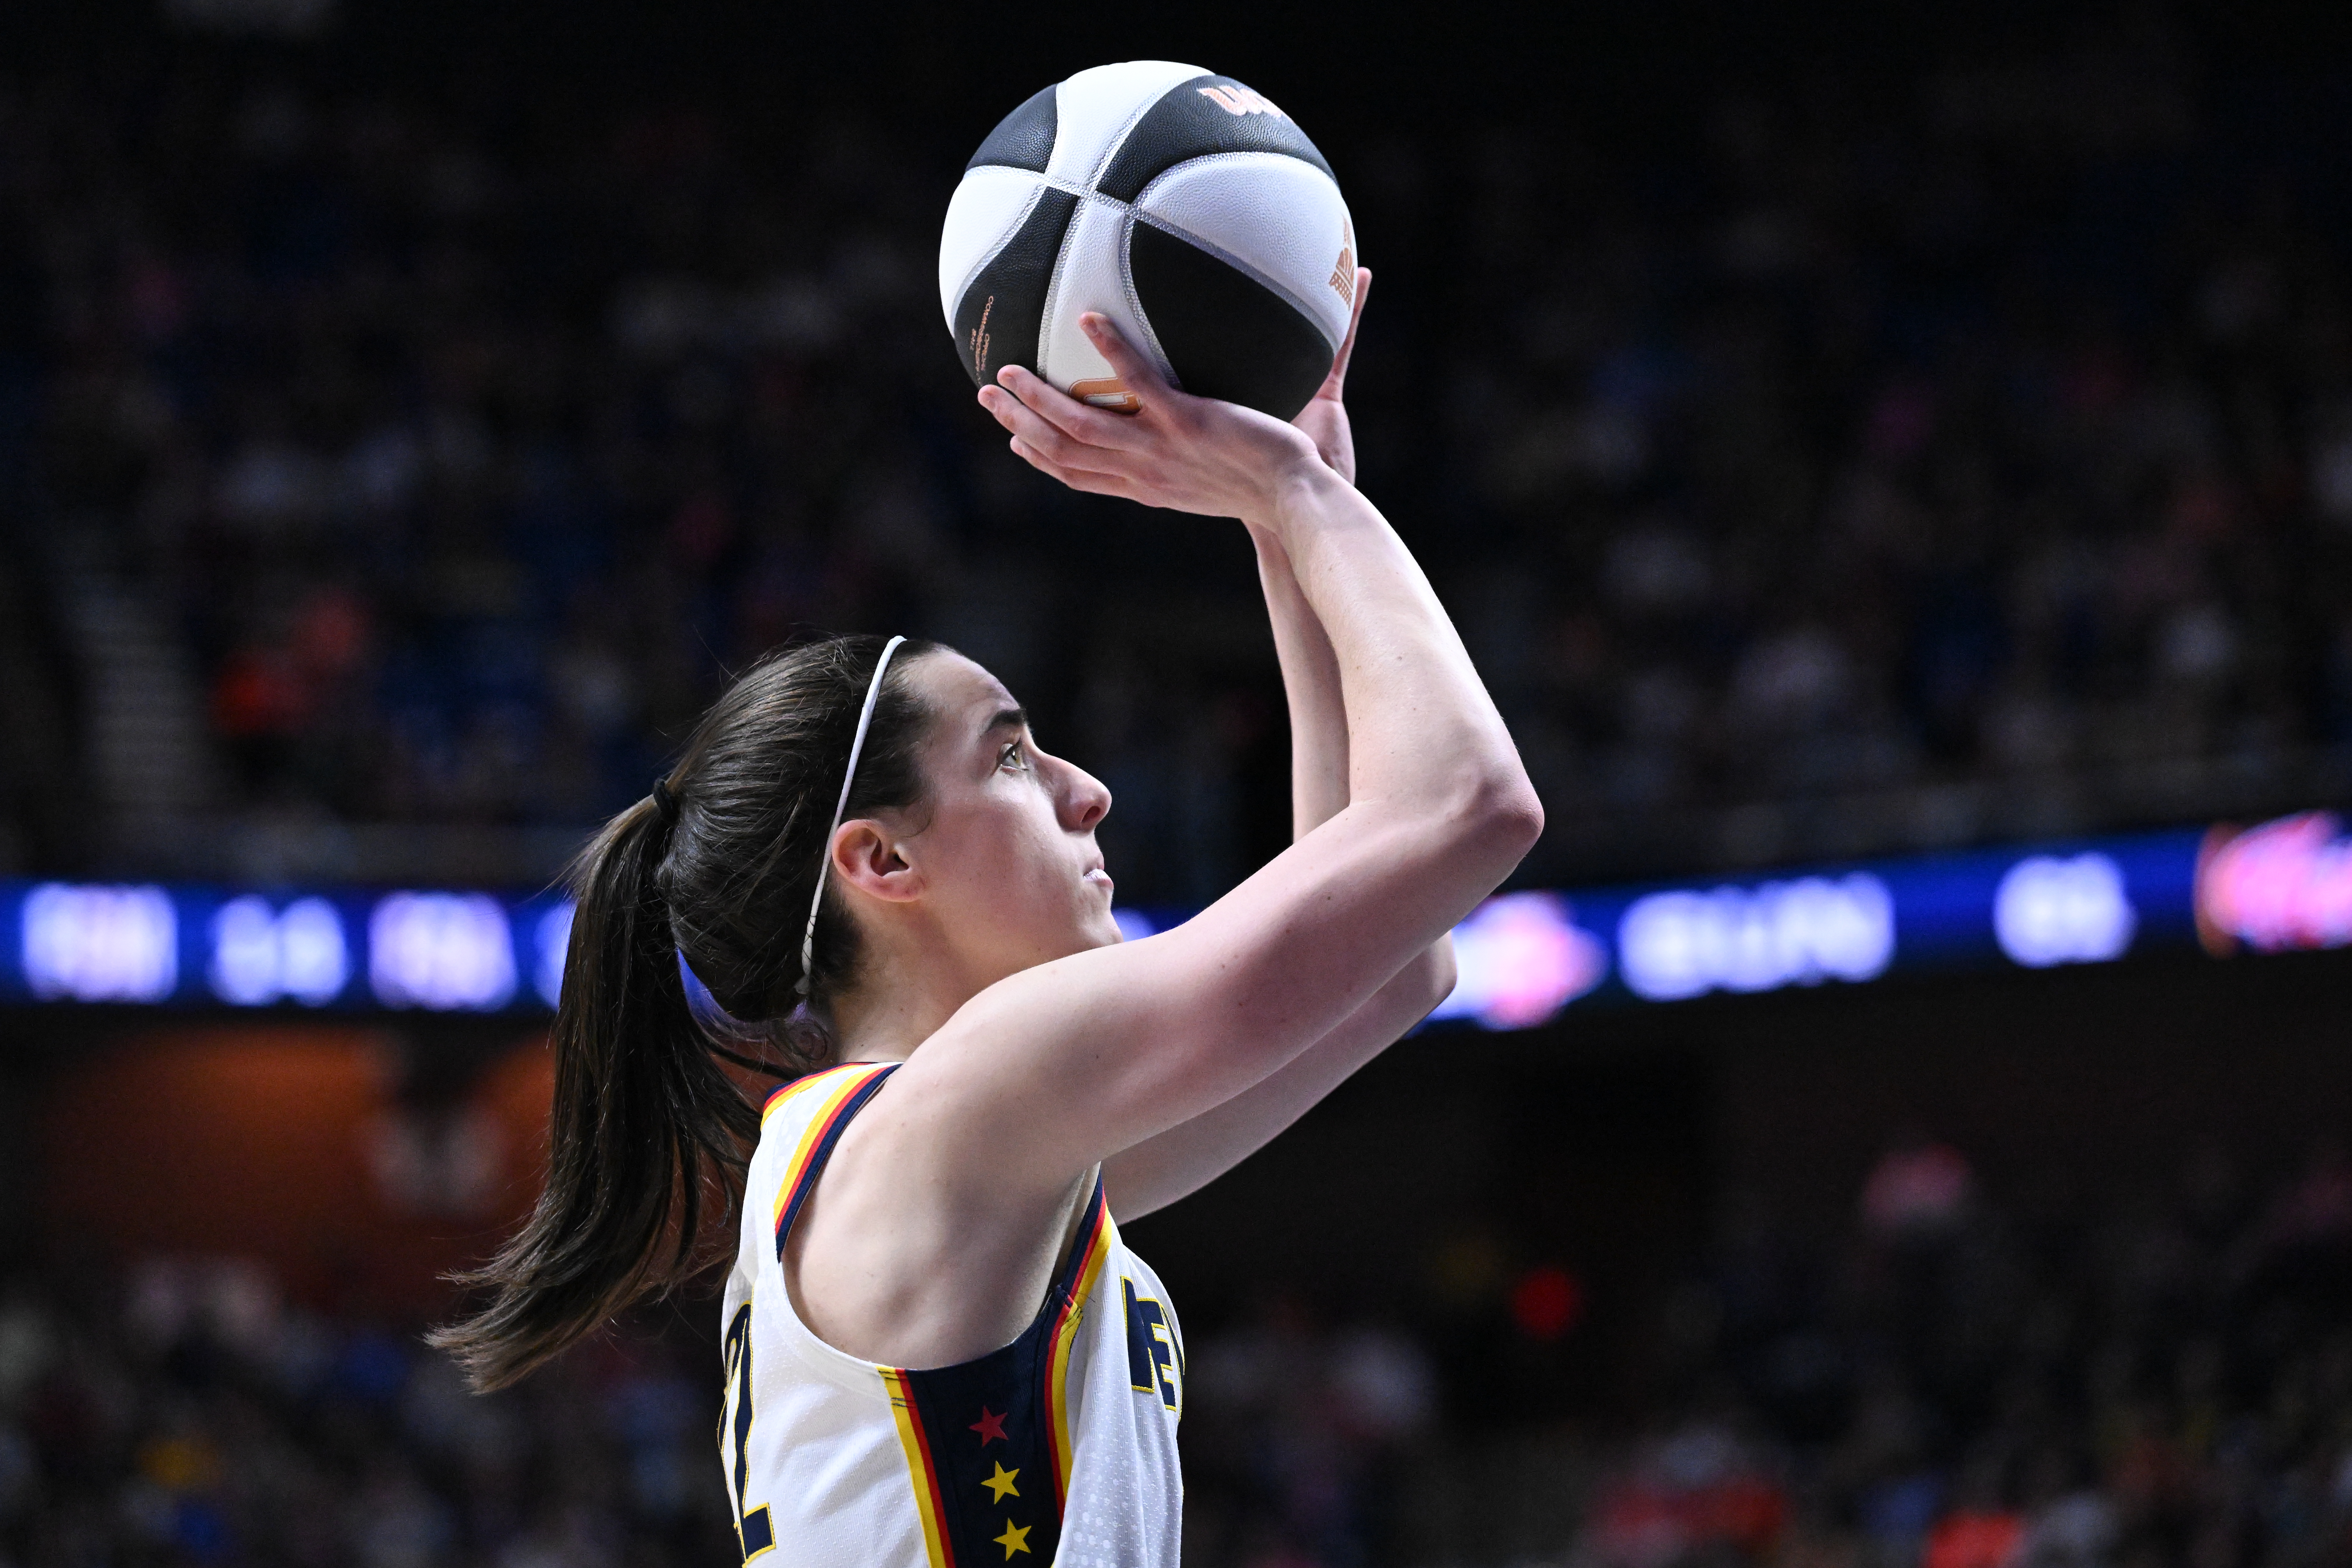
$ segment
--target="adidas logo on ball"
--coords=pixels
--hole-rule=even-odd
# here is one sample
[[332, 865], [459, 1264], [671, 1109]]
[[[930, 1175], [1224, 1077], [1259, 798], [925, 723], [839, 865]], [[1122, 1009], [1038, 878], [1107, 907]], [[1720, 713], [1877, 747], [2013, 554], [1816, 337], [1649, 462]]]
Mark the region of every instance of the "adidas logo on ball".
[[1091, 405], [1131, 411], [1137, 403], [1077, 326], [1086, 310], [1107, 314], [1177, 387], [1291, 418], [1321, 385], [1347, 330], [1354, 299], [1356, 243], [1349, 213], [1327, 161], [1285, 111], [1243, 83], [1183, 64], [1139, 60], [1086, 70], [1034, 96], [999, 123], [973, 156], [950, 205], [942, 235], [939, 279], [946, 321], [975, 384], [1016, 363]]
[[1354, 249], [1354, 240], [1351, 225], [1343, 222], [1341, 247], [1328, 283], [1352, 310], [1356, 284]]

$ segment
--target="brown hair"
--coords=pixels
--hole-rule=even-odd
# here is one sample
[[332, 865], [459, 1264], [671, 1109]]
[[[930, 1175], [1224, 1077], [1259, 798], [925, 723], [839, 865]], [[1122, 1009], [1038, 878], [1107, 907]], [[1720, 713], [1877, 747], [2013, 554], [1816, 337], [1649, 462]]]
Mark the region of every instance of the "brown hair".
[[[530, 1220], [485, 1266], [457, 1278], [488, 1293], [478, 1312], [433, 1334], [481, 1391], [512, 1384], [642, 1297], [671, 1289], [709, 1260], [698, 1244], [708, 1212], [731, 1213], [759, 1129], [758, 1112], [722, 1063], [775, 1077], [798, 1077], [834, 1059], [828, 1004], [857, 970], [856, 929], [830, 889], [817, 923], [806, 1005], [800, 1005], [802, 934], [859, 714], [884, 639], [850, 637], [809, 643], [772, 655], [738, 679], [704, 716], [658, 791], [614, 817], [575, 859], [567, 877], [577, 901], [552, 1037], [556, 1067], [547, 1181]], [[912, 664], [939, 645], [908, 640], [890, 661], [848, 799], [848, 816], [920, 806], [926, 794], [917, 755], [929, 719], [908, 680]], [[723, 1013], [690, 1006], [687, 969]]]

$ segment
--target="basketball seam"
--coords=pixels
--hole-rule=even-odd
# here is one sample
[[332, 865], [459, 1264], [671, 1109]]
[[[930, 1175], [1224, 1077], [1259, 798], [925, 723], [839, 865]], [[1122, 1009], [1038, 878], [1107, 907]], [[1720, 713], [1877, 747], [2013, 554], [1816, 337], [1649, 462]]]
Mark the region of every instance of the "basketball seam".
[[1157, 369], [1173, 388], [1183, 390], [1181, 381], [1142, 303], [1133, 277], [1131, 260], [1131, 234], [1134, 224], [1142, 215], [1130, 204], [1119, 203], [1126, 210], [1118, 236], [1117, 258], [1118, 277], [1134, 321], [1139, 325]]
[[[964, 275], [954, 294], [954, 307], [950, 310], [949, 323], [951, 337], [955, 333], [954, 309], [961, 307], [965, 297], [979, 276], [1022, 231], [1048, 186], [1042, 180], [1030, 193], [1019, 211], [993, 245], [984, 252]], [[992, 167], [1010, 167], [1003, 165], [988, 165]], [[1066, 245], [1066, 230], [1063, 240]]]
[[[1181, 157], [1150, 176], [1136, 193], [1136, 200], [1143, 200], [1144, 194], [1178, 169], [1198, 163], [1211, 163], [1218, 157], [1283, 157], [1321, 174], [1336, 192], [1339, 178], [1328, 169], [1329, 159], [1318, 152], [1315, 157], [1303, 157], [1286, 148], [1224, 148], [1215, 153], [1194, 153], [1189, 157]], [[1101, 167], [1093, 173], [1097, 184], [1110, 172], [1110, 157], [1106, 157]], [[1119, 147], [1127, 143], [1127, 136], [1119, 136]], [[1112, 157], [1118, 154], [1118, 148], [1112, 148]], [[1120, 197], [1110, 197], [1113, 203]]]
[[1091, 195], [1135, 129], [1149, 112], [1186, 83], [1179, 81], [1131, 111], [1128, 118], [1106, 142], [1087, 178], [1087, 190]]
[[1117, 207], [1123, 207], [1132, 205], [1090, 187], [1062, 180], [1049, 179], [1044, 176], [1034, 176], [1046, 188], [1084, 199], [1101, 203]]
[[1134, 210], [1134, 217], [1210, 255], [1268, 289], [1303, 317], [1328, 343], [1335, 354], [1339, 343], [1328, 340], [1328, 335], [1314, 310], [1290, 288], [1214, 243], [1138, 205]]
[[[1118, 239], [1117, 271], [1134, 323], [1146, 339], [1146, 346], [1159, 372], [1174, 387], [1181, 391], [1181, 381], [1150, 321], [1133, 282], [1127, 241], [1129, 230], [1137, 215], [1133, 205], [1095, 190], [1079, 188], [1060, 181], [1045, 181], [1045, 186], [1112, 209], [1122, 219]], [[1055, 383], [1045, 363], [1047, 339], [1045, 329], [1053, 320], [1070, 244], [1078, 221], [1075, 215], [1058, 250], [1042, 310], [1038, 374], [1041, 379]]]
[[1055, 309], [1074, 237], [1082, 219], [1083, 206], [1074, 205], [1058, 244], [1040, 310], [1035, 374], [1050, 385], [1055, 384], [1047, 363]]

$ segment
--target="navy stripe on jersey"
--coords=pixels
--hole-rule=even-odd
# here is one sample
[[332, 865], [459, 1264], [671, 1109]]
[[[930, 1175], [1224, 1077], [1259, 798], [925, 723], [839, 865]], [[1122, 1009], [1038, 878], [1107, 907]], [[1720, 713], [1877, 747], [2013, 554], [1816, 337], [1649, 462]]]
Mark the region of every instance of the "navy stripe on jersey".
[[1038, 1315], [1013, 1342], [991, 1354], [950, 1367], [898, 1372], [912, 1415], [921, 1426], [937, 1482], [943, 1541], [950, 1564], [1002, 1563], [1024, 1550], [1043, 1563], [1054, 1561], [1064, 1512], [1049, 1427], [1054, 1416], [1054, 1331], [1069, 1306], [1107, 1199], [1098, 1176], [1068, 1258], [1058, 1269]]
[[1121, 144], [1096, 187], [1103, 194], [1130, 203], [1154, 178], [1181, 162], [1219, 153], [1249, 152], [1278, 153], [1301, 160], [1331, 175], [1328, 162], [1296, 123], [1251, 89], [1225, 76], [1203, 75], [1171, 87], [1141, 117]]
[[1050, 1338], [1034, 1328], [991, 1355], [947, 1368], [901, 1372], [899, 1375], [913, 1417], [920, 1423], [934, 1468], [946, 1558], [950, 1564], [1002, 1563], [1024, 1547], [1039, 1563], [1052, 1563], [1062, 1525], [1046, 1423], [1051, 1419], [1051, 1401], [1043, 1398], [1050, 1359]]
[[1103, 1180], [1098, 1171], [1090, 1197], [1079, 1219], [1070, 1254], [1062, 1263], [1049, 1288], [1046, 1301], [1041, 1311], [1041, 1318], [1053, 1316], [1059, 1306], [1071, 1301], [1084, 1264], [1088, 1241], [1100, 1224], [1107, 1199]]

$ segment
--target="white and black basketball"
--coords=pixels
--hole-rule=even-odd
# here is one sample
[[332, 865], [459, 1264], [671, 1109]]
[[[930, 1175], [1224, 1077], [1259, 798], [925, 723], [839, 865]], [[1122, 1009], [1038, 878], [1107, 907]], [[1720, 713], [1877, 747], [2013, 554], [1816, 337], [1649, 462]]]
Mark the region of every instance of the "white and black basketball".
[[1030, 98], [995, 128], [972, 158], [947, 211], [940, 264], [944, 314], [975, 384], [1014, 363], [1095, 405], [1131, 409], [1135, 402], [1078, 327], [1084, 311], [1106, 313], [1177, 387], [1290, 418], [1302, 409], [1327, 374], [1348, 328], [1356, 284], [1356, 245], [1349, 213], [1326, 160], [1286, 113], [1242, 83], [1184, 64], [1137, 60], [1085, 70]]

